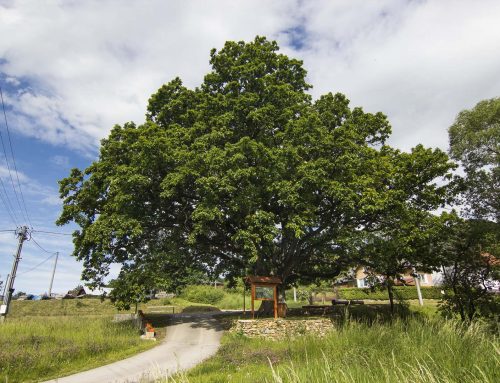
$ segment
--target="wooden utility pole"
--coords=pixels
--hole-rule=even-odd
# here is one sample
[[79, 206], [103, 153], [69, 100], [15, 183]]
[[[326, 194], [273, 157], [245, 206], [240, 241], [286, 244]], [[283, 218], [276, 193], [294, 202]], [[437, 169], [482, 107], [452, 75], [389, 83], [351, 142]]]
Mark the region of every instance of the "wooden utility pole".
[[28, 237], [28, 229], [25, 225], [18, 230], [17, 234], [19, 238], [18, 246], [11, 272], [7, 290], [6, 291], [6, 295], [3, 300], [3, 303], [0, 307], [0, 323], [3, 323], [5, 320], [9, 311], [10, 304], [14, 290], [14, 283], [16, 275], [19, 262], [21, 258], [21, 254], [23, 243]]

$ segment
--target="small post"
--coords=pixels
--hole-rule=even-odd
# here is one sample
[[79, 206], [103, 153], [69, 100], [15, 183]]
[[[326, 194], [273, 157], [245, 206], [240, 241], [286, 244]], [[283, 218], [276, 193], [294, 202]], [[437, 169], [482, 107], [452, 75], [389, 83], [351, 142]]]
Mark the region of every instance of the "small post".
[[293, 287], [293, 290], [294, 302], [297, 302], [297, 292], [296, 287]]
[[243, 286], [243, 313], [245, 316], [246, 312], [246, 297], [245, 299], [246, 291], [246, 285], [244, 281]]
[[414, 271], [414, 276], [415, 274], [414, 280], [415, 278], [415, 284], [417, 289], [417, 293], [420, 307], [421, 306], [423, 306], [423, 300], [421, 292], [420, 283], [419, 277], [416, 271]]
[[251, 305], [252, 319], [255, 319], [254, 310], [255, 291], [255, 286], [252, 282], [251, 289]]
[[278, 298], [277, 285], [275, 285], [274, 288], [274, 319], [276, 320], [278, 317]]

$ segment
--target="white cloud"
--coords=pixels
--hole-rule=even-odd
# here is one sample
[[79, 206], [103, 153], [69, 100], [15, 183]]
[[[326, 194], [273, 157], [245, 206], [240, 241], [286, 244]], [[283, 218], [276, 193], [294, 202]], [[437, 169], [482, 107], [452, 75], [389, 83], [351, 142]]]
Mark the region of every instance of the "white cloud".
[[[27, 176], [18, 170], [17, 176], [12, 167], [10, 172], [4, 161], [0, 161], [0, 210], [2, 213], [0, 216], [0, 225], [11, 228], [13, 224], [28, 224], [24, 208], [25, 206], [30, 215], [29, 219], [33, 225], [39, 226], [55, 211], [59, 210], [61, 206], [61, 202], [56, 187], [45, 185]], [[19, 185], [23, 193], [20, 193]], [[16, 182], [19, 177], [19, 184]]]
[[106, 135], [114, 124], [132, 120], [142, 122], [148, 97], [163, 83], [179, 75], [188, 86], [197, 86], [208, 69], [208, 52], [213, 47], [221, 47], [225, 40], [250, 40], [257, 34], [277, 38], [285, 52], [304, 59], [315, 96], [330, 91], [340, 91], [368, 110], [387, 112], [394, 127], [393, 143], [406, 149], [418, 142], [447, 147], [446, 129], [460, 110], [472, 106], [481, 99], [500, 95], [500, 81], [496, 73], [500, 63], [500, 32], [497, 21], [500, 17], [500, 3], [493, 0], [472, 3], [468, 1], [413, 1], [385, 0], [380, 2], [340, 1], [289, 2], [285, 1], [205, 1], [166, 2], [157, 0], [148, 2], [130, 1], [43, 2], [12, 1], [0, 11], [0, 34], [9, 38], [0, 40], [0, 57], [5, 60], [0, 68], [10, 79], [27, 81], [30, 85], [8, 95], [8, 103], [15, 108], [15, 127], [25, 134], [56, 144], [64, 144], [88, 153], [94, 153], [99, 140]]
[[335, 2], [311, 2], [312, 7], [306, 20], [310, 43], [303, 54], [316, 94], [336, 89], [346, 93], [355, 103], [371, 111], [380, 110], [388, 114], [394, 128], [393, 144], [406, 149], [420, 142], [434, 146], [447, 147], [447, 128], [461, 109], [469, 108], [482, 99], [500, 95], [500, 79], [497, 74], [500, 63], [500, 30], [497, 23], [500, 18], [500, 3], [496, 1], [471, 2], [467, 1], [442, 1], [414, 2], [386, 1], [371, 3], [371, 6], [357, 6], [350, 1], [348, 7], [339, 5]]
[[220, 47], [226, 39], [251, 39], [257, 34], [271, 35], [289, 25], [291, 17], [284, 1], [274, 2], [261, 1], [243, 2], [224, 1], [212, 2], [168, 2], [161, 1], [137, 2], [98, 1], [76, 2], [34, 2], [16, 1], [0, 12], [0, 34], [10, 38], [0, 40], [0, 56], [6, 61], [0, 67], [10, 77], [26, 79], [32, 86], [8, 97], [8, 102], [16, 111], [18, 131], [52, 143], [61, 143], [87, 151], [106, 135], [114, 124], [130, 120], [143, 121], [147, 99], [160, 85], [176, 76], [183, 78], [186, 84], [193, 86], [199, 83], [208, 67], [209, 50], [215, 46]]
[[[285, 53], [303, 59], [315, 97], [330, 91], [341, 91], [351, 99], [353, 105], [360, 105], [369, 111], [383, 111], [389, 116], [394, 132], [392, 143], [405, 150], [419, 142], [447, 149], [447, 128], [460, 110], [471, 107], [480, 100], [500, 95], [500, 27], [500, 2], [493, 0], [474, 2], [465, 0], [415, 1], [385, 0], [370, 3], [363, 0], [318, 1], [169, 1], [56, 1], [0, 0], [0, 54], [0, 76], [7, 105], [13, 109], [8, 116], [12, 130], [48, 143], [67, 146], [93, 158], [99, 142], [115, 123], [143, 120], [148, 97], [163, 83], [179, 75], [190, 88], [198, 85], [209, 68], [209, 52], [212, 47], [220, 48], [226, 40], [251, 40], [258, 34], [277, 39]], [[60, 203], [55, 185], [48, 186], [19, 173], [29, 211], [38, 213], [33, 219], [35, 227], [49, 226], [56, 217]], [[66, 290], [78, 284], [81, 265], [70, 257], [61, 263], [61, 283], [55, 291]], [[38, 280], [47, 280], [51, 262], [19, 279], [19, 288], [37, 292]], [[0, 273], [10, 269], [11, 255], [15, 248], [15, 236], [0, 234]], [[72, 248], [71, 237], [42, 238], [42, 246], [69, 254]], [[23, 268], [40, 261], [42, 254], [27, 244]], [[10, 189], [10, 179], [4, 163], [0, 162], [0, 177]], [[12, 228], [3, 207], [0, 216], [0, 229]], [[64, 156], [53, 156], [52, 163], [63, 168], [70, 164]], [[17, 204], [11, 191], [11, 202]]]
[[68, 157], [66, 156], [58, 155], [54, 155], [56, 156], [51, 157], [50, 162], [55, 165], [55, 166], [64, 168], [66, 169], [70, 167], [70, 161]]

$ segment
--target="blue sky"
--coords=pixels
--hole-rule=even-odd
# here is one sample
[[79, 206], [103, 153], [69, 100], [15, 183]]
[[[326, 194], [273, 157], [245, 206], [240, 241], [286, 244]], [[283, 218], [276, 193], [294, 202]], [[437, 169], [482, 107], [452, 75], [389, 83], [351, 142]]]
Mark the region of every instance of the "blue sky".
[[[384, 0], [373, 2], [347, 0], [343, 1], [155, 1], [34, 1], [0, 0], [0, 84], [3, 89], [15, 158], [28, 211], [34, 228], [40, 231], [71, 232], [73, 227], [56, 227], [54, 223], [61, 209], [57, 181], [66, 176], [72, 167], [86, 168], [97, 156], [100, 139], [107, 135], [114, 124], [129, 121], [143, 122], [148, 97], [162, 84], [179, 75], [190, 88], [198, 85], [209, 68], [208, 60], [210, 48], [220, 48], [226, 40], [251, 40], [258, 34], [277, 40], [284, 53], [304, 60], [313, 97], [332, 91], [345, 93], [354, 105], [359, 105], [372, 112], [381, 111], [388, 115], [393, 127], [392, 145], [405, 151], [419, 143], [447, 150], [447, 128], [460, 110], [474, 106], [481, 99], [500, 96], [500, 25], [500, 2], [494, 0], [477, 2], [455, 0], [417, 1]], [[81, 267], [70, 255], [72, 251], [71, 237], [33, 232], [36, 242], [49, 252], [60, 251], [61, 256], [53, 290], [62, 293], [78, 284]], [[26, 241], [15, 289], [40, 294], [48, 289], [53, 259], [26, 273], [50, 255], [39, 249], [33, 241]], [[0, 232], [0, 281], [10, 272], [16, 239], [12, 232]], [[3, 153], [0, 153], [0, 177], [5, 184], [11, 200], [17, 207]], [[16, 229], [4, 206], [0, 203], [0, 230]], [[0, 131], [6, 139], [5, 123], [0, 119]]]

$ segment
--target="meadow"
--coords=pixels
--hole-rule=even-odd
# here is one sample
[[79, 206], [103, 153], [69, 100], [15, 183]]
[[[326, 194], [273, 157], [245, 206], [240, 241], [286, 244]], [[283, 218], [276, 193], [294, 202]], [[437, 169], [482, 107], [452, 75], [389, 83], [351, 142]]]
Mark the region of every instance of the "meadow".
[[411, 315], [405, 318], [386, 320], [381, 317], [372, 321], [357, 320], [351, 317], [337, 324], [335, 330], [324, 338], [307, 336], [280, 342], [258, 339], [252, 339], [236, 334], [224, 334], [222, 346], [215, 356], [186, 373], [164, 380], [165, 383], [219, 383], [223, 382], [316, 383], [397, 383], [451, 383], [500, 382], [500, 345], [498, 337], [491, 334], [490, 330], [478, 322], [469, 327], [452, 320], [446, 321], [437, 317], [430, 318], [424, 315]]
[[114, 361], [119, 360], [151, 347], [155, 344], [140, 339], [138, 330], [129, 322], [114, 323], [111, 316], [74, 316], [64, 317], [60, 316], [44, 317], [34, 316], [28, 317], [9, 318], [0, 328], [0, 381], [13, 383], [18, 382], [33, 382], [68, 375], [74, 372], [85, 370]]
[[[0, 326], [0, 382], [35, 382], [62, 376], [89, 369], [122, 359], [152, 347], [157, 343], [141, 340], [139, 330], [129, 322], [114, 323], [113, 317], [118, 311], [109, 300], [91, 299], [68, 299], [66, 300], [13, 301], [6, 323]], [[181, 298], [175, 298], [171, 301], [155, 299], [138, 307], [146, 313], [156, 310], [172, 313], [205, 311], [218, 309], [212, 306], [200, 303], [193, 303]], [[166, 320], [159, 320], [162, 314], [156, 314], [151, 318], [160, 339], [166, 334]], [[120, 313], [134, 312], [134, 308]]]
[[[233, 333], [225, 333], [221, 347], [216, 355], [189, 371], [164, 380], [165, 383], [205, 383], [238, 382], [301, 383], [318, 382], [357, 383], [380, 382], [463, 383], [500, 381], [500, 346], [498, 334], [485, 324], [477, 323], [467, 327], [456, 321], [442, 319], [437, 312], [437, 300], [427, 300], [422, 308], [414, 299], [397, 306], [397, 314], [391, 315], [387, 301], [379, 300], [367, 301], [363, 305], [346, 308], [335, 306], [332, 318], [336, 329], [324, 338], [305, 336], [278, 342], [262, 339], [252, 339]], [[138, 330], [129, 323], [113, 323], [111, 319], [117, 311], [108, 300], [90, 299], [54, 301], [14, 301], [9, 319], [5, 325], [0, 327], [0, 381], [27, 382], [44, 380], [99, 366], [132, 355], [155, 345], [138, 339]], [[146, 314], [166, 305], [165, 312], [193, 312], [219, 310], [217, 308], [240, 309], [243, 302], [242, 292], [227, 290], [217, 292], [204, 286], [170, 299], [159, 299], [138, 305]], [[160, 336], [164, 336], [167, 316], [160, 314], [150, 314], [152, 322], [158, 328]], [[305, 301], [293, 302], [292, 296], [287, 296], [292, 316]], [[247, 296], [246, 307], [251, 305]]]

